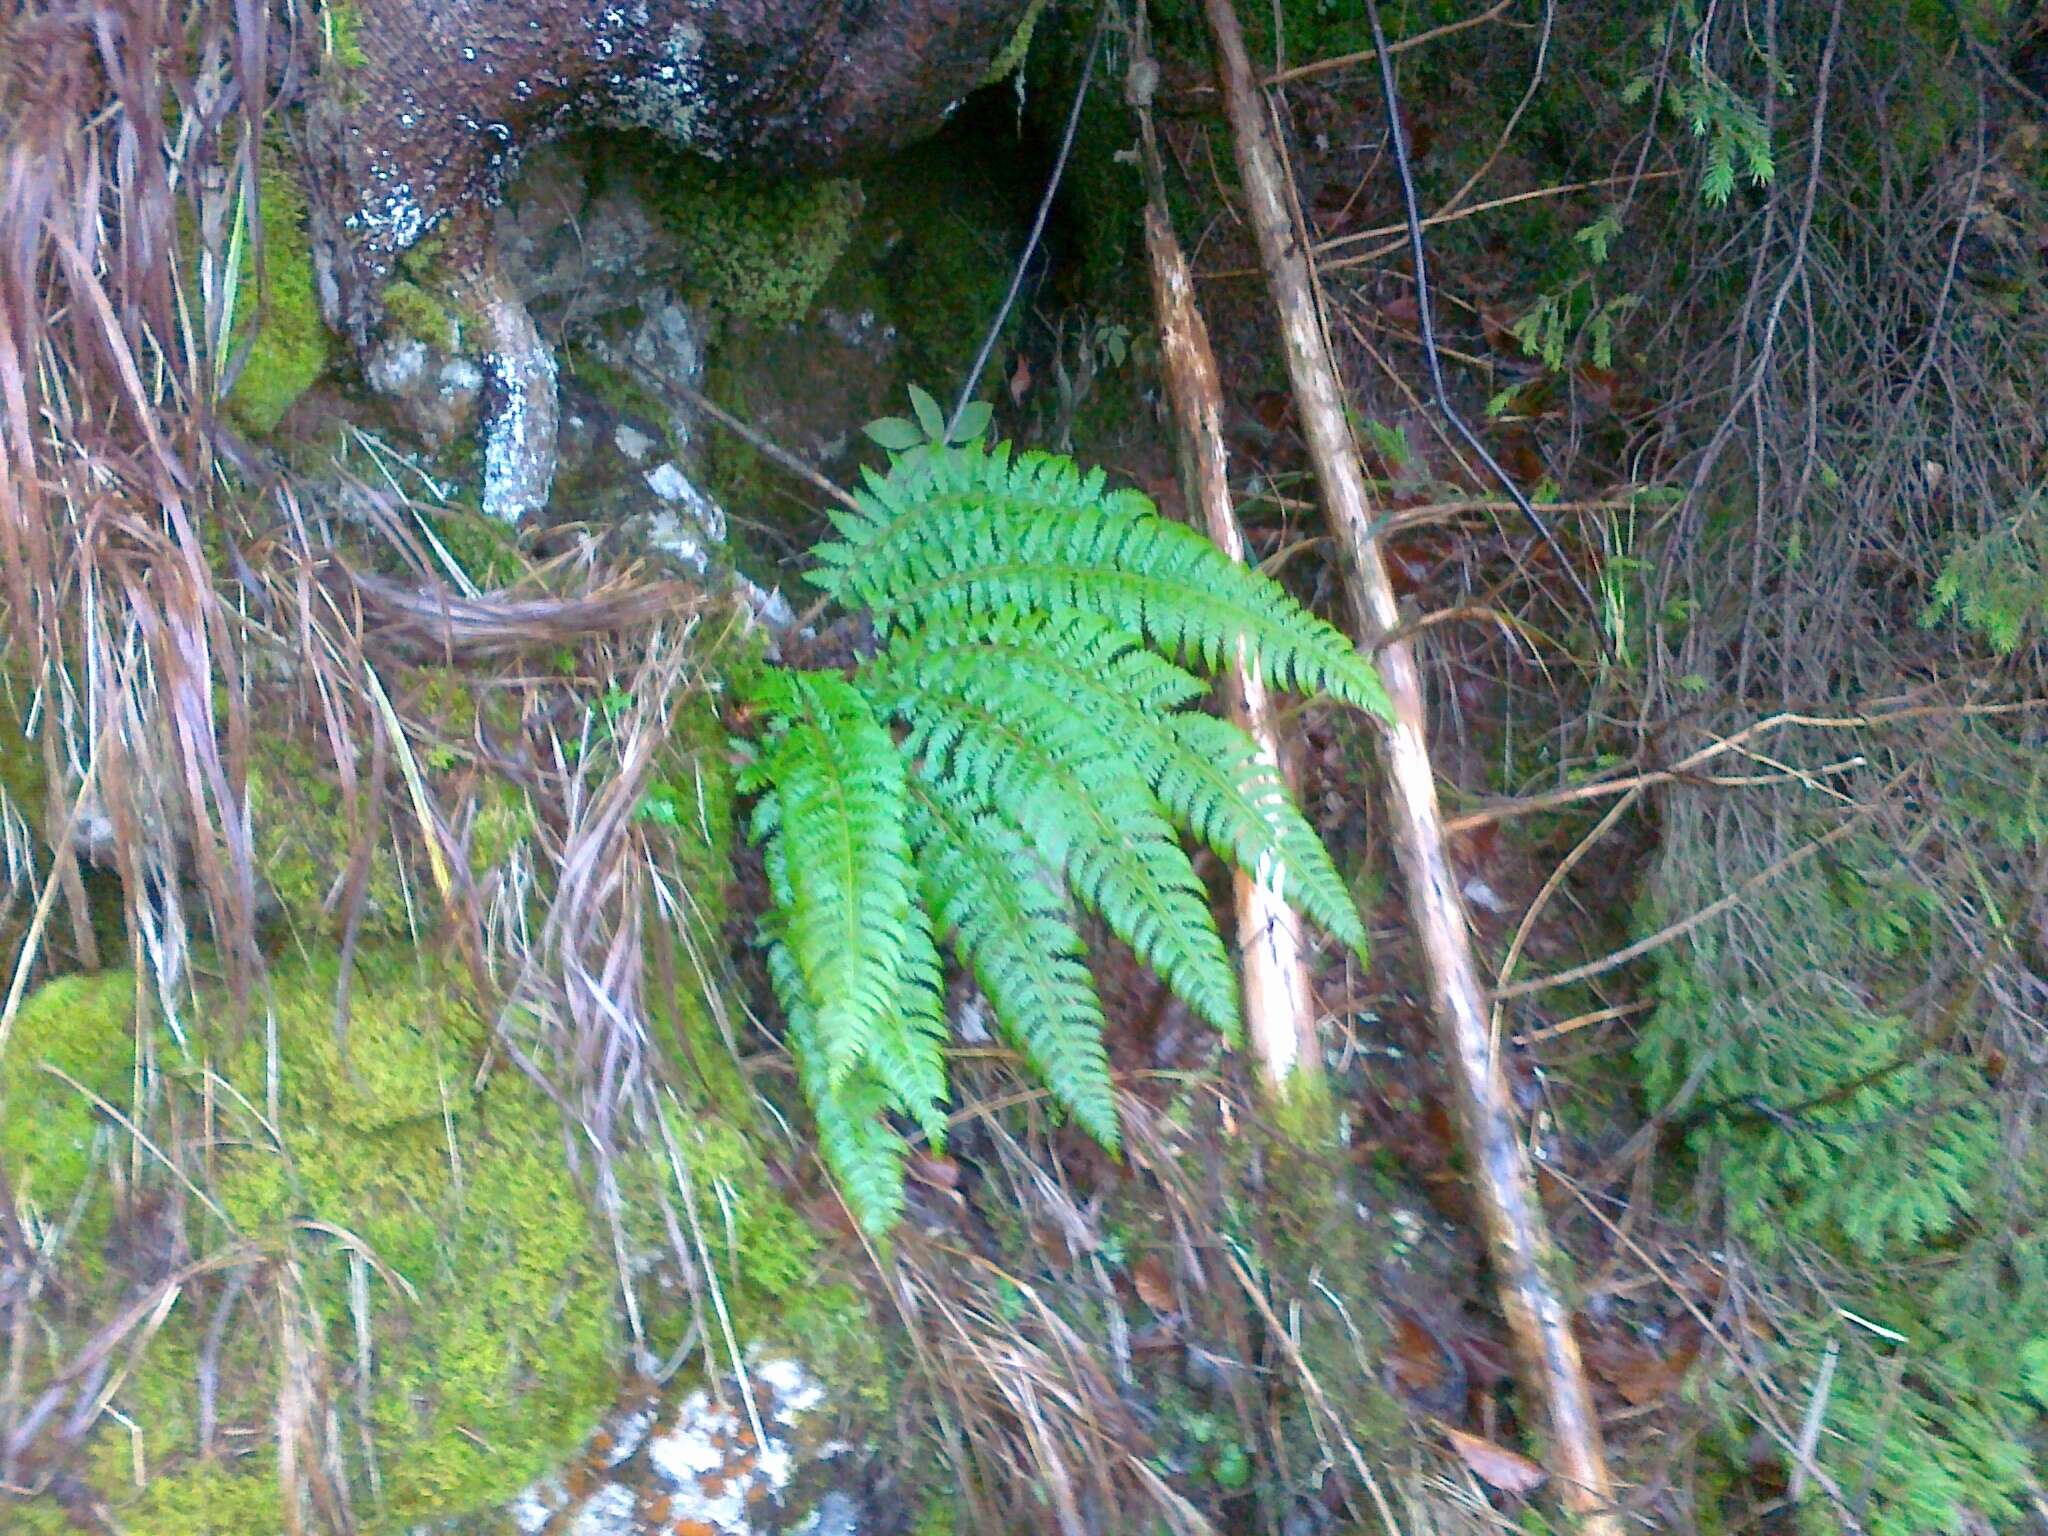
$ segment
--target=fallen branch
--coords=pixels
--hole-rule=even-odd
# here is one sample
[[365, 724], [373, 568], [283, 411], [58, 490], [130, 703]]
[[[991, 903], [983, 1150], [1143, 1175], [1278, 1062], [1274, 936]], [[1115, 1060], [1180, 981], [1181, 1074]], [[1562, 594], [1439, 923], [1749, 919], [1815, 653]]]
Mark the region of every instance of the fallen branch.
[[[1154, 196], [1145, 210], [1145, 233], [1168, 392], [1178, 430], [1187, 500], [1211, 539], [1235, 561], [1244, 562], [1247, 548], [1233, 508], [1223, 427], [1223, 396], [1218, 370], [1187, 263], [1161, 200]], [[1283, 899], [1272, 871], [1237, 870], [1233, 878], [1233, 906], [1242, 965], [1245, 1030], [1268, 1089], [1279, 1093], [1300, 1073], [1312, 1084], [1322, 1076], [1305, 941], [1300, 920]], [[1254, 740], [1261, 758], [1280, 772], [1280, 746], [1264, 681], [1240, 653], [1222, 679], [1228, 716]]]
[[[1445, 23], [1391, 43], [1386, 50], [1389, 55], [1395, 55], [1457, 33], [1496, 20], [1512, 7], [1513, 0], [1497, 0], [1488, 10], [1457, 21]], [[1378, 48], [1369, 48], [1361, 51], [1317, 60], [1283, 70], [1268, 77], [1263, 83], [1269, 87], [1375, 60], [1380, 56]]]
[[[1420, 679], [1412, 646], [1398, 639], [1377, 650], [1376, 660], [1395, 712], [1381, 732], [1392, 835], [1413, 920], [1426, 959], [1433, 1012], [1458, 1095], [1461, 1128], [1504, 1314], [1516, 1347], [1526, 1393], [1548, 1421], [1551, 1462], [1567, 1506], [1587, 1536], [1620, 1536], [1622, 1526], [1571, 1318], [1552, 1281], [1553, 1252], [1499, 1057], [1489, 1037], [1487, 1005], [1455, 876], [1450, 864], [1427, 746]], [[1339, 551], [1348, 606], [1361, 647], [1370, 648], [1404, 622], [1372, 529], [1362, 464], [1347, 423], [1340, 380], [1327, 343], [1301, 234], [1292, 218], [1265, 111], [1230, 0], [1205, 0], [1238, 164], [1263, 265], [1273, 294], [1303, 429]]]

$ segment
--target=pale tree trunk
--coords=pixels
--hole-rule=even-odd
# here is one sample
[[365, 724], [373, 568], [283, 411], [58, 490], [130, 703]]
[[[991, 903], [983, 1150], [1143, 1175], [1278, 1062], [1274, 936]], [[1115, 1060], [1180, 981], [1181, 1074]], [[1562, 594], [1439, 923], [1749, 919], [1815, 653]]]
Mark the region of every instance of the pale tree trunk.
[[1427, 742], [1420, 677], [1412, 649], [1402, 638], [1396, 597], [1376, 543], [1361, 461], [1344, 412], [1341, 382], [1325, 336], [1311, 274], [1271, 135], [1266, 98], [1255, 82], [1231, 0], [1204, 0], [1250, 217], [1281, 323], [1282, 339], [1300, 416], [1340, 559], [1351, 620], [1362, 646], [1378, 643], [1377, 664], [1393, 706], [1393, 719], [1381, 724], [1381, 746], [1393, 840], [1412, 918], [1425, 957], [1435, 1022], [1457, 1093], [1461, 1125], [1502, 1307], [1517, 1350], [1525, 1394], [1542, 1407], [1549, 1427], [1551, 1470], [1560, 1482], [1563, 1500], [1587, 1536], [1620, 1536], [1622, 1526], [1570, 1315], [1553, 1283], [1554, 1254], [1494, 1039], [1467, 920], [1449, 859]]
[[[1183, 475], [1191, 513], [1216, 544], [1236, 562], [1245, 560], [1245, 542], [1232, 505], [1222, 424], [1223, 392], [1205, 324], [1196, 304], [1191, 273], [1164, 211], [1156, 198], [1147, 203], [1145, 226], [1153, 295], [1162, 342], [1167, 388], [1179, 433]], [[1233, 908], [1242, 968], [1246, 1035], [1267, 1087], [1276, 1097], [1315, 1090], [1321, 1083], [1322, 1068], [1302, 923], [1283, 898], [1276, 870], [1237, 870], [1233, 877]], [[1262, 759], [1279, 772], [1283, 755], [1264, 683], [1241, 652], [1222, 680], [1229, 717], [1252, 738]]]

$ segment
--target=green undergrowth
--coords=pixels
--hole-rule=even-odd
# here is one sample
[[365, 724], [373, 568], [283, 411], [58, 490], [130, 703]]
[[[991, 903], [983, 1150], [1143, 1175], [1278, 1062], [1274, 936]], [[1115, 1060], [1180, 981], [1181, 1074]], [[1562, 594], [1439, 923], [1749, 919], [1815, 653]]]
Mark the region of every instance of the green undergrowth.
[[[305, 941], [334, 931], [345, 907], [347, 874], [359, 843], [369, 851], [359, 922], [363, 935], [374, 938], [432, 931], [439, 921], [440, 897], [413, 823], [398, 829], [371, 817], [369, 797], [360, 795], [352, 808], [324, 737], [279, 718], [258, 721], [249, 773], [249, 797], [256, 866], [271, 898], [276, 922]], [[468, 761], [480, 725], [493, 740], [515, 740], [520, 730], [519, 707], [511, 690], [483, 687], [454, 669], [428, 667], [408, 675], [395, 704], [420, 730], [414, 746], [417, 768], [455, 835], [465, 837], [466, 873], [479, 881], [501, 866], [533, 829], [533, 812], [522, 789], [478, 771]], [[510, 574], [492, 569], [490, 560], [516, 557], [496, 546], [475, 547], [460, 537], [461, 521], [448, 518], [438, 531], [478, 580]]]
[[0, 797], [32, 827], [40, 825], [44, 813], [47, 788], [47, 770], [39, 745], [28, 733], [29, 712], [33, 702], [33, 690], [23, 667], [13, 663], [12, 658], [0, 657]]
[[[760, 1352], [796, 1354], [833, 1390], [839, 1410], [856, 1415], [880, 1413], [891, 1397], [890, 1371], [867, 1299], [838, 1254], [791, 1202], [770, 1170], [771, 1130], [752, 1084], [738, 1062], [733, 990], [722, 969], [732, 941], [729, 885], [734, 867], [734, 792], [725, 733], [711, 699], [700, 695], [685, 702], [641, 815], [664, 831], [678, 876], [685, 919], [673, 932], [673, 984], [651, 988], [652, 1022], [672, 1069], [682, 1113], [668, 1112], [666, 1130], [688, 1173], [709, 1259], [740, 1341]], [[759, 638], [741, 635], [728, 647], [727, 665], [744, 671]], [[664, 1170], [654, 1169], [643, 1199], [656, 1197]]]
[[[1766, 1346], [1782, 1373], [1809, 1379], [1830, 1348], [1839, 1352], [1817, 1463], [1841, 1487], [1865, 1502], [1864, 1527], [1878, 1536], [2016, 1528], [2026, 1506], [2029, 1471], [2048, 1442], [2048, 1381], [2027, 1363], [2048, 1360], [2048, 1185], [2036, 1161], [2015, 1155], [2038, 1129], [1999, 1087], [1999, 1066], [1971, 1044], [1985, 1037], [1989, 999], [1965, 973], [1929, 1002], [1924, 985], [1952, 953], [1955, 894], [1932, 882], [1927, 859], [1869, 834], [1781, 874], [1736, 917], [1695, 930], [1662, 952], [1654, 970], [1657, 1007], [1639, 1039], [1638, 1065], [1650, 1104], [1672, 1105], [1690, 1164], [1782, 1298], [1771, 1308]], [[1995, 924], [2007, 923], [2023, 898], [2009, 882], [2042, 842], [2033, 754], [1984, 727], [1952, 743], [1925, 790], [1971, 868], [1972, 898]], [[1651, 925], [1698, 905], [1706, 893], [1683, 860], [1699, 860], [1683, 832], [1667, 846]], [[1730, 1457], [1747, 1434], [1742, 1381], [1725, 1372], [1708, 1379], [1708, 1397], [1727, 1417]], [[1811, 1531], [1836, 1530], [1837, 1511], [1813, 1491], [1803, 1511]]]
[[[186, 1220], [196, 1252], [222, 1256], [247, 1284], [217, 1369], [219, 1439], [208, 1457], [197, 1443], [197, 1364], [226, 1293], [221, 1274], [185, 1286], [112, 1400], [141, 1436], [142, 1485], [129, 1435], [102, 1432], [89, 1447], [90, 1480], [124, 1528], [164, 1536], [256, 1531], [278, 1519], [275, 1425], [281, 1385], [304, 1378], [291, 1341], [342, 1381], [367, 1371], [362, 1394], [338, 1393], [329, 1406], [351, 1422], [336, 1441], [362, 1531], [393, 1531], [497, 1503], [574, 1452], [613, 1397], [618, 1340], [612, 1268], [568, 1164], [559, 1116], [540, 1089], [509, 1069], [474, 1085], [484, 1025], [430, 964], [402, 952], [369, 950], [355, 964], [345, 1035], [335, 1025], [337, 963], [326, 955], [281, 963], [239, 1027], [235, 1005], [211, 987], [190, 999], [182, 1021], [137, 1024], [135, 978], [122, 972], [64, 978], [39, 989], [22, 1012], [0, 1070], [0, 1145], [24, 1208], [39, 1225], [80, 1221], [57, 1256], [67, 1315], [82, 1329], [111, 1316], [147, 1258], [155, 1177], [136, 1187], [112, 1178], [129, 1146], [86, 1093], [151, 1126], [211, 1202]], [[208, 1124], [212, 1136], [183, 1143], [170, 1132]], [[59, 1333], [51, 1358], [78, 1344]]]
[[241, 252], [236, 316], [231, 336], [231, 354], [247, 344], [248, 353], [227, 397], [228, 412], [237, 424], [255, 436], [266, 436], [275, 430], [288, 410], [325, 369], [328, 358], [328, 334], [321, 317], [315, 285], [305, 193], [288, 166], [289, 147], [266, 145], [259, 177], [263, 238], [262, 280], [260, 284], [253, 244], [245, 242]]

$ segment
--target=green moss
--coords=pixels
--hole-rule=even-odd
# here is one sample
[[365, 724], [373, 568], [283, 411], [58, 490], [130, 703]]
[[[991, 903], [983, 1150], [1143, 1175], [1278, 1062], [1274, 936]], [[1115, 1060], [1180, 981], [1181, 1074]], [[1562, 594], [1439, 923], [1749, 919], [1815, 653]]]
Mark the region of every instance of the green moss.
[[248, 354], [227, 399], [228, 412], [241, 427], [258, 437], [272, 433], [296, 399], [319, 377], [327, 363], [328, 335], [321, 317], [315, 286], [305, 194], [292, 174], [277, 163], [287, 151], [266, 149], [259, 180], [264, 238], [264, 284], [260, 290], [253, 250], [245, 243], [240, 268], [237, 317], [231, 334], [235, 351], [248, 342]]
[[410, 338], [443, 351], [452, 351], [460, 345], [460, 324], [455, 312], [425, 286], [409, 279], [400, 279], [387, 285], [380, 296], [385, 315], [385, 329], [388, 334]]
[[922, 1499], [912, 1531], [912, 1536], [955, 1536], [959, 1529], [960, 1514], [957, 1496], [950, 1492], [933, 1492]]
[[[257, 870], [274, 899], [282, 925], [303, 938], [323, 936], [337, 915], [357, 833], [332, 762], [287, 721], [260, 721], [255, 732], [248, 787]], [[475, 739], [479, 720], [500, 740], [518, 734], [518, 705], [507, 690], [477, 689], [473, 680], [449, 669], [424, 668], [411, 675], [399, 702], [402, 714], [440, 740], [418, 751], [431, 791], [455, 829], [469, 823], [469, 872], [477, 876], [500, 865], [533, 828], [531, 808], [519, 787], [468, 768], [466, 747]], [[367, 829], [370, 851], [360, 922], [365, 937], [395, 937], [431, 926], [439, 895], [423, 858], [379, 820]], [[450, 550], [483, 586], [504, 586], [515, 577], [516, 546], [496, 545], [496, 570], [478, 555], [495, 529], [450, 516], [446, 527], [475, 533], [475, 545], [457, 540]]]
[[[560, 1119], [545, 1095], [516, 1071], [499, 1072], [479, 1091], [469, 1087], [485, 1034], [483, 1022], [428, 968], [406, 953], [368, 951], [355, 967], [345, 1053], [334, 1030], [335, 960], [323, 957], [278, 968], [269, 990], [269, 1029], [223, 1045], [215, 1093], [196, 1065], [163, 1064], [159, 1105], [196, 1123], [209, 1102], [211, 1183], [239, 1238], [290, 1261], [294, 1296], [310, 1304], [307, 1331], [324, 1335], [332, 1370], [357, 1370], [354, 1289], [362, 1281], [372, 1350], [368, 1450], [352, 1424], [342, 1434], [359, 1528], [384, 1533], [494, 1505], [571, 1456], [612, 1401], [618, 1345], [612, 1267], [564, 1156]], [[195, 1457], [192, 1385], [208, 1309], [197, 1294], [172, 1312], [115, 1401], [142, 1432], [150, 1478], [139, 1491], [130, 1486], [126, 1435], [103, 1437], [101, 1483], [123, 1528], [164, 1536], [241, 1535], [277, 1524], [277, 1471], [266, 1433], [232, 1463]], [[52, 983], [37, 992], [18, 1019], [19, 1038], [0, 1063], [1, 1143], [13, 1167], [60, 1205], [85, 1184], [95, 1116], [32, 1065], [51, 1059], [120, 1105], [130, 1103], [134, 978], [126, 973]], [[281, 1366], [272, 1307], [249, 1306], [259, 1325], [236, 1330], [218, 1371], [221, 1425], [269, 1425]], [[275, 1138], [248, 1106], [263, 1106], [275, 1073]], [[206, 994], [193, 1019], [233, 1016]], [[104, 1304], [116, 1305], [125, 1276], [109, 1276]], [[86, 1270], [74, 1263], [62, 1276], [68, 1288], [81, 1284]]]
[[527, 572], [529, 564], [515, 530], [502, 521], [469, 508], [448, 508], [430, 517], [434, 534], [465, 574], [483, 590], [497, 590], [513, 584]]
[[38, 989], [17, 1016], [5, 1053], [0, 1055], [0, 1160], [7, 1167], [16, 1197], [59, 1215], [87, 1180], [102, 1127], [110, 1124], [87, 1096], [44, 1070], [46, 1063], [90, 1093], [116, 1104], [127, 1101], [135, 1049], [133, 1034], [134, 978], [125, 972], [59, 977]]
[[672, 412], [659, 396], [628, 371], [607, 362], [587, 348], [572, 345], [565, 350], [565, 362], [569, 376], [618, 416], [628, 418], [661, 434], [666, 448], [666, 425]]
[[787, 325], [803, 318], [848, 245], [862, 207], [861, 183], [850, 179], [769, 181], [731, 175], [693, 157], [668, 156], [647, 178], [652, 205], [679, 242], [685, 264], [695, 284], [716, 311], [737, 320]]
[[276, 1525], [282, 1496], [275, 1470], [254, 1474], [237, 1473], [218, 1463], [200, 1463], [178, 1477], [154, 1479], [121, 1514], [126, 1528], [169, 1536], [244, 1536]]
[[26, 722], [32, 689], [18, 667], [0, 662], [0, 793], [32, 826], [38, 824], [44, 811], [48, 785], [45, 764], [39, 744], [29, 738]]
[[333, 60], [343, 68], [351, 70], [364, 68], [369, 62], [361, 43], [362, 18], [356, 5], [346, 0], [329, 0], [321, 9]]
[[[350, 862], [354, 833], [332, 770], [298, 738], [283, 730], [256, 733], [259, 752], [249, 766], [248, 795], [257, 868], [290, 927], [303, 934], [318, 935], [328, 920]], [[363, 930], [372, 935], [398, 934], [409, 929], [408, 880], [381, 827], [367, 831], [372, 845], [363, 899]]]
[[981, 81], [982, 86], [995, 84], [1011, 76], [1021, 69], [1028, 54], [1038, 21], [1045, 8], [1046, 0], [1030, 0], [1030, 3], [1012, 35], [991, 62]]

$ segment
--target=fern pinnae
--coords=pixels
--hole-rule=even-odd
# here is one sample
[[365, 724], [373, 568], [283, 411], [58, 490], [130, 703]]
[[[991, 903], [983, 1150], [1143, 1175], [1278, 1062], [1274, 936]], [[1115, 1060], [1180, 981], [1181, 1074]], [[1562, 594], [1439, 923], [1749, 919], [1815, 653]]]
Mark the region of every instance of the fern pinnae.
[[774, 718], [774, 733], [759, 775], [774, 786], [772, 835], [789, 893], [781, 935], [815, 1008], [815, 1041], [829, 1077], [841, 1077], [859, 1062], [875, 1034], [898, 1006], [899, 977], [915, 883], [904, 826], [904, 764], [889, 733], [875, 720], [860, 692], [838, 677], [773, 671], [760, 684], [755, 699]]
[[1103, 755], [1128, 758], [1169, 816], [1243, 870], [1278, 872], [1288, 899], [1339, 940], [1362, 954], [1367, 940], [1355, 904], [1319, 839], [1298, 811], [1282, 777], [1241, 730], [1224, 720], [1174, 708], [1207, 689], [1181, 669], [1137, 645], [1114, 627], [1089, 615], [1005, 615], [979, 635], [960, 637], [945, 629], [898, 640], [882, 660], [881, 673], [909, 692], [979, 686], [984, 697], [1000, 697], [1017, 678], [1032, 681], [1071, 704], [1076, 727], [1094, 734]]
[[1376, 671], [1336, 629], [1299, 609], [1276, 582], [1234, 561], [1196, 531], [1161, 517], [1140, 493], [1106, 490], [1100, 470], [1084, 476], [1063, 461], [971, 447], [944, 454], [924, 454], [871, 481], [858, 514], [835, 515], [842, 538], [819, 548], [827, 567], [812, 578], [829, 594], [868, 607], [879, 632], [910, 628], [962, 610], [984, 617], [1006, 609], [1087, 610], [1151, 640], [1170, 655], [1199, 660], [1213, 672], [1243, 644], [1252, 664], [1276, 687], [1326, 693], [1382, 716], [1391, 710]]
[[1104, 1019], [1080, 937], [1067, 919], [1066, 905], [1018, 834], [994, 815], [976, 811], [920, 774], [910, 783], [912, 835], [918, 850], [925, 900], [953, 940], [991, 1006], [998, 1029], [1076, 1123], [1111, 1151], [1121, 1142], [1103, 1033]]
[[903, 1169], [908, 1147], [886, 1120], [887, 1097], [871, 1074], [858, 1067], [836, 1076], [826, 1064], [818, 1036], [816, 1011], [797, 962], [785, 944], [771, 943], [767, 955], [768, 973], [788, 1025], [789, 1041], [801, 1084], [817, 1124], [821, 1157], [839, 1185], [849, 1208], [869, 1233], [881, 1237], [900, 1218], [904, 1204]]
[[[1048, 861], [1065, 870], [1075, 890], [1194, 1010], [1235, 1042], [1240, 1026], [1235, 975], [1209, 910], [1206, 893], [1151, 791], [1058, 697], [1019, 678], [986, 698], [971, 688], [944, 688], [904, 701], [913, 729], [905, 748], [923, 756], [937, 783], [1001, 814], [1026, 834]], [[949, 752], [935, 753], [927, 722], [952, 742]]]
[[882, 1020], [867, 1051], [867, 1060], [890, 1099], [890, 1107], [915, 1122], [930, 1142], [942, 1146], [945, 1137], [947, 1084], [945, 1049], [949, 1037], [942, 966], [934, 939], [932, 919], [922, 899], [912, 899], [907, 913], [904, 945], [898, 964], [896, 1005]]

